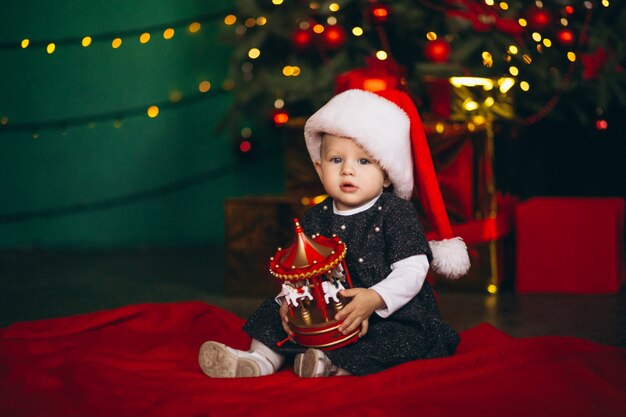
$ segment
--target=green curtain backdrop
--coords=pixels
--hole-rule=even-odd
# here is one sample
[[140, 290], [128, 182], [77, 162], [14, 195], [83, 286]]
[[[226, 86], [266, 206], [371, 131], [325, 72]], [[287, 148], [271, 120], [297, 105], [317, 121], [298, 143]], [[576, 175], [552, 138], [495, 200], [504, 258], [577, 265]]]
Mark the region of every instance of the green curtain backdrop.
[[[229, 94], [221, 89], [227, 70], [230, 48], [220, 38], [224, 15], [233, 5], [233, 1], [115, 0], [92, 2], [72, 0], [23, 2], [15, 0], [4, 2], [0, 20], [0, 116], [4, 126], [0, 126], [0, 248], [49, 247], [67, 248], [161, 246], [214, 243], [223, 241], [223, 199], [237, 195], [274, 193], [282, 191], [282, 160], [274, 145], [267, 146], [254, 158], [244, 159], [234, 151], [231, 138], [215, 130], [230, 103]], [[218, 18], [202, 22], [201, 31], [191, 34], [184, 25], [176, 28], [174, 38], [165, 41], [161, 28], [216, 14]], [[153, 27], [150, 42], [141, 45], [135, 30]], [[157, 118], [149, 118], [143, 109], [162, 102]], [[207, 80], [213, 87], [205, 94], [198, 93], [199, 82]], [[95, 41], [87, 48], [80, 45], [80, 39], [89, 34]], [[55, 53], [49, 54], [41, 43], [57, 42]], [[171, 92], [178, 92], [183, 98], [177, 105], [170, 101]], [[28, 48], [13, 47], [26, 37], [32, 42]], [[123, 44], [115, 50], [110, 43], [119, 34]], [[96, 40], [99, 34], [110, 34], [112, 39]], [[48, 121], [60, 121], [59, 126], [40, 125]]]

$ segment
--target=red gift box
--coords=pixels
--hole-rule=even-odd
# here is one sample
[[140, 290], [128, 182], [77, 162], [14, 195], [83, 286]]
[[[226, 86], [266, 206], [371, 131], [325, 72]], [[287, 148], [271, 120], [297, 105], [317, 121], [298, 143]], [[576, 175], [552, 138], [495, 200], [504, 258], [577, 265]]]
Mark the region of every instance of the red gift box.
[[516, 210], [516, 290], [521, 293], [540, 292], [590, 294], [617, 293], [626, 280], [624, 257], [624, 200], [620, 198], [533, 198], [519, 205]]

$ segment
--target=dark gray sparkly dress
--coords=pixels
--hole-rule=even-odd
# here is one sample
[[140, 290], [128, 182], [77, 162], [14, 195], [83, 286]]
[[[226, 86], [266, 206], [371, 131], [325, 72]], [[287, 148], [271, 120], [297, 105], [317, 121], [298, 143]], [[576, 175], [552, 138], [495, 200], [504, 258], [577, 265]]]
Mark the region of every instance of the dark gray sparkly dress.
[[[304, 231], [310, 235], [319, 233], [325, 236], [338, 235], [347, 245], [346, 263], [354, 286], [368, 288], [386, 278], [391, 271], [390, 264], [414, 255], [426, 254], [430, 262], [432, 255], [413, 204], [396, 196], [391, 192], [385, 191], [373, 206], [362, 212], [348, 216], [334, 214], [332, 197], [307, 211], [301, 222]], [[364, 375], [380, 371], [411, 360], [441, 357], [453, 354], [459, 342], [459, 335], [441, 319], [431, 286], [425, 281], [420, 292], [404, 306], [385, 319], [375, 313], [370, 317], [368, 333], [357, 342], [335, 350], [325, 352], [334, 364], [356, 375]], [[251, 316], [243, 328], [246, 333], [282, 355], [291, 356], [304, 351], [303, 347], [293, 343], [286, 343], [277, 348], [276, 343], [287, 336], [281, 325], [278, 303], [272, 298], [265, 301]]]

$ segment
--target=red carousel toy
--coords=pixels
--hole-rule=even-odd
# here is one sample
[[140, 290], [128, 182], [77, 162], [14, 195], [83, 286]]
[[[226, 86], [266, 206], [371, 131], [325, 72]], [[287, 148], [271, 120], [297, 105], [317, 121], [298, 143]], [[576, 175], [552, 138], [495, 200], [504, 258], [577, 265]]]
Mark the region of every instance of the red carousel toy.
[[[282, 281], [282, 295], [288, 304], [290, 319], [290, 326], [294, 333], [293, 340], [302, 346], [328, 350], [336, 349], [357, 341], [360, 328], [345, 336], [337, 330], [342, 322], [334, 319], [335, 314], [345, 306], [349, 301], [338, 294], [342, 289], [351, 288], [352, 284], [345, 261], [347, 246], [335, 234], [330, 238], [317, 234], [310, 237], [305, 234], [297, 219], [294, 219], [296, 236], [294, 243], [286, 249], [278, 248], [275, 254], [270, 260], [270, 273]], [[280, 345], [290, 338], [278, 343]]]

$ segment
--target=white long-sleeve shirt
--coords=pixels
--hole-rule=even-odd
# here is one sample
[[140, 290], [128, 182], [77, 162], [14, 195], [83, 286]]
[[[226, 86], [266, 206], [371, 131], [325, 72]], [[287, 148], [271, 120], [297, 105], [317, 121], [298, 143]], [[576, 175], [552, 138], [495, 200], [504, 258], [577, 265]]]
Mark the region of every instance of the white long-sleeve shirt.
[[[402, 307], [418, 294], [426, 278], [429, 267], [429, 263], [426, 255], [421, 254], [409, 257], [396, 262], [391, 265], [392, 272], [384, 279], [370, 288], [378, 293], [385, 302], [385, 306], [375, 312], [379, 315], [384, 318], [389, 316]], [[353, 215], [366, 210], [373, 206], [380, 196], [380, 195], [369, 202], [357, 208], [348, 210], [338, 210], [333, 203], [333, 210], [335, 214], [345, 216]]]

